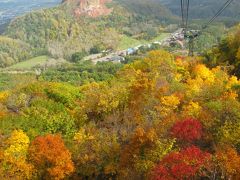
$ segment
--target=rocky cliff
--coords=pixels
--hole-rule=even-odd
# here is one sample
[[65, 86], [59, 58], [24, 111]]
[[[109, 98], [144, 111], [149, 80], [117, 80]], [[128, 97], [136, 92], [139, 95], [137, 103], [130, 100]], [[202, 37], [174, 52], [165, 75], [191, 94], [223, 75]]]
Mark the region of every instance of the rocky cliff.
[[68, 4], [73, 5], [74, 9], [74, 14], [77, 16], [88, 15], [86, 16], [96, 17], [110, 14], [112, 11], [113, 10], [106, 7], [106, 3], [108, 3], [112, 1], [113, 0], [63, 0], [63, 3], [67, 3]]

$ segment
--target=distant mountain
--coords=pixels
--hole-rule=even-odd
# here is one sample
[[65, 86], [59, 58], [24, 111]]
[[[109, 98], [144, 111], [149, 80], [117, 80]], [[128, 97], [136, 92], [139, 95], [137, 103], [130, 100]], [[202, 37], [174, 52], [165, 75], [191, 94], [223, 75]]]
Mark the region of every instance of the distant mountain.
[[[227, 0], [190, 0], [190, 5], [189, 14], [190, 18], [198, 19], [205, 18], [210, 19], [208, 18], [212, 17]], [[232, 3], [221, 15], [222, 18], [228, 18], [240, 20], [240, 1], [238, 0], [234, 0]], [[180, 0], [155, 0], [161, 3], [171, 10], [175, 15], [180, 15], [181, 10], [180, 9]]]
[[117, 0], [122, 6], [132, 12], [137, 14], [141, 14], [143, 16], [160, 19], [163, 20], [167, 20], [175, 18], [176, 19], [170, 11], [163, 6], [163, 4], [155, 0]]

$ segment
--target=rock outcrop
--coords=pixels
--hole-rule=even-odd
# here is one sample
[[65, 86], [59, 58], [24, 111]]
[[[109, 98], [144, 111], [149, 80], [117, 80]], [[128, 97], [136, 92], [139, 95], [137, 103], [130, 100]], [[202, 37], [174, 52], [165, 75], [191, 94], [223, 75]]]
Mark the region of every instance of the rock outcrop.
[[86, 16], [96, 17], [110, 14], [112, 11], [113, 10], [106, 7], [106, 3], [108, 3], [112, 1], [113, 0], [63, 0], [63, 3], [67, 3], [71, 5], [73, 5], [74, 10], [74, 14], [77, 16], [88, 15]]

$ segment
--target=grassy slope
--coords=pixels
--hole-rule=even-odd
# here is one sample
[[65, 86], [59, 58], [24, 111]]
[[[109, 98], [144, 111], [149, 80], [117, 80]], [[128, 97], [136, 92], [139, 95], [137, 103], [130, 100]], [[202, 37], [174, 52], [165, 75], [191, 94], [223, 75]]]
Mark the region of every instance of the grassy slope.
[[118, 48], [119, 50], [123, 50], [128, 48], [138, 46], [138, 45], [147, 43], [148, 42], [143, 40], [139, 40], [126, 36], [127, 35], [123, 35], [119, 44]]
[[168, 37], [171, 33], [162, 33], [156, 37], [152, 40], [151, 41], [151, 42], [160, 41]]
[[17, 86], [20, 86], [25, 84], [36, 80], [35, 77], [35, 75], [31, 73], [22, 74], [14, 73], [9, 73], [6, 71], [15, 71], [19, 70], [24, 72], [25, 71], [31, 70], [34, 66], [41, 64], [43, 64], [47, 61], [49, 57], [47, 56], [38, 56], [40, 57], [36, 57], [23, 62], [21, 62], [7, 68], [0, 69], [3, 71], [1, 72], [0, 70], [0, 91], [5, 90], [11, 89]]
[[123, 50], [128, 48], [137, 46], [143, 44], [152, 43], [150, 42], [160, 41], [169, 36], [171, 34], [169, 33], [162, 33], [160, 34], [156, 37], [153, 39], [149, 41], [142, 40], [138, 40], [124, 35], [122, 37], [118, 47], [118, 50]]
[[5, 69], [8, 70], [30, 70], [34, 67], [38, 65], [42, 65], [43, 64], [47, 62], [45, 61], [47, 61], [49, 57], [47, 56], [39, 56], [34, 58], [18, 63], [7, 68]]

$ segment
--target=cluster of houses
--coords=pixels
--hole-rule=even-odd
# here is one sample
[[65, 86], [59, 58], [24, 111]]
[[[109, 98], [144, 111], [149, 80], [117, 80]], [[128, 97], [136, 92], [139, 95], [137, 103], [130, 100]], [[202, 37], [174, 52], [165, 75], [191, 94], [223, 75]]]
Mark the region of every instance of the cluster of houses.
[[[124, 58], [128, 55], [132, 55], [136, 53], [141, 49], [149, 49], [154, 45], [167, 46], [171, 46], [177, 44], [179, 44], [183, 49], [184, 45], [184, 36], [183, 29], [179, 29], [173, 33], [168, 37], [160, 41], [156, 41], [152, 43], [139, 45], [135, 47], [131, 47], [127, 49], [115, 52], [111, 52], [105, 51], [101, 53], [96, 55], [92, 55], [85, 58], [85, 60], [92, 60], [94, 63], [108, 61], [118, 63], [120, 63], [126, 59]], [[104, 57], [103, 54], [106, 54]]]
[[184, 34], [182, 27], [181, 29], [179, 29], [173, 33], [172, 33], [170, 37], [165, 39], [162, 44], [164, 46], [173, 46], [180, 45], [183, 50], [184, 46], [184, 37], [185, 39]]

